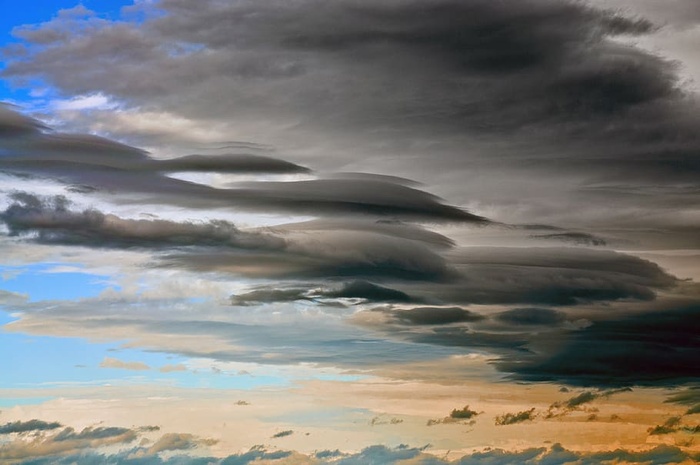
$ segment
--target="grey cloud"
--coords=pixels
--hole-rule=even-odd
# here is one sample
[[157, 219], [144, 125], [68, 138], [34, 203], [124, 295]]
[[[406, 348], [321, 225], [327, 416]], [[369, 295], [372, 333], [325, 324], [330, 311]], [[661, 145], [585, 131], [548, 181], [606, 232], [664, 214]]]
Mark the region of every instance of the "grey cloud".
[[292, 211], [329, 213], [335, 210], [351, 213], [403, 216], [407, 218], [440, 221], [468, 222], [482, 224], [488, 223], [486, 219], [452, 206], [442, 204], [438, 198], [425, 192], [402, 185], [379, 180], [345, 179], [323, 180], [317, 180], [277, 183], [272, 182], [260, 183], [252, 183], [231, 189], [234, 197], [252, 202], [261, 206], [268, 205], [281, 207]]
[[500, 321], [516, 325], [545, 325], [549, 326], [563, 323], [566, 319], [566, 314], [563, 312], [549, 309], [539, 308], [518, 308], [497, 314], [495, 318]]
[[42, 431], [55, 429], [63, 426], [57, 422], [47, 422], [36, 419], [25, 421], [26, 422], [19, 421], [7, 423], [3, 425], [0, 425], [0, 434], [23, 433], [33, 431]]
[[371, 280], [378, 279], [423, 280], [429, 282], [448, 280], [451, 276], [450, 266], [441, 255], [417, 242], [373, 234], [348, 231], [331, 233], [310, 238], [286, 236], [288, 246], [282, 251], [257, 251], [253, 252], [230, 250], [206, 251], [191, 251], [187, 253], [171, 253], [161, 257], [162, 266], [180, 266], [199, 271], [221, 271], [259, 278], [322, 280], [337, 280], [348, 278]]
[[281, 232], [290, 231], [335, 231], [333, 230], [375, 232], [380, 234], [423, 242], [431, 246], [443, 248], [449, 248], [455, 245], [454, 241], [446, 236], [410, 223], [394, 220], [386, 220], [364, 221], [359, 219], [343, 218], [336, 219], [318, 219], [299, 223], [285, 224], [281, 226], [268, 228], [268, 230]]
[[[370, 280], [378, 279], [411, 280], [410, 284], [398, 281], [391, 283], [392, 288], [411, 297], [411, 301], [442, 305], [479, 304], [515, 304], [578, 305], [591, 302], [630, 299], [653, 301], [656, 291], [670, 288], [679, 282], [654, 263], [628, 255], [609, 251], [566, 248], [495, 248], [491, 247], [460, 249], [442, 256], [413, 242], [362, 235], [355, 237], [347, 233], [334, 233], [316, 244], [315, 249], [308, 249], [305, 244], [290, 246], [287, 250], [304, 254], [256, 253], [252, 255], [230, 251], [225, 254], [208, 253], [170, 254], [164, 258], [164, 264], [184, 266], [197, 270], [225, 270], [253, 277], [271, 277], [293, 279], [338, 279], [352, 277]], [[312, 250], [324, 250], [323, 244], [341, 244], [357, 253], [320, 255]], [[292, 236], [285, 236], [290, 243], [294, 242]], [[341, 297], [327, 293], [326, 297]]]
[[[140, 25], [106, 22], [82, 29], [78, 39], [70, 42], [60, 36], [36, 49], [27, 36], [29, 57], [13, 57], [4, 73], [7, 77], [46, 76], [68, 93], [79, 94], [101, 91], [135, 102], [146, 99], [157, 105], [195, 116], [229, 116], [231, 100], [258, 118], [302, 120], [301, 129], [344, 126], [364, 132], [404, 130], [402, 136], [436, 131], [484, 133], [525, 130], [534, 126], [547, 136], [537, 143], [551, 144], [562, 131], [588, 143], [592, 136], [628, 142], [640, 134], [670, 143], [671, 127], [653, 117], [668, 114], [687, 121], [681, 111], [668, 111], [676, 104], [688, 105], [680, 94], [672, 64], [649, 53], [611, 40], [613, 36], [649, 34], [655, 28], [649, 21], [572, 2], [534, 1], [511, 6], [480, 0], [421, 3], [397, 1], [379, 5], [373, 2], [335, 2], [333, 6], [310, 0], [289, 5], [278, 2], [239, 2], [225, 6], [211, 1], [196, 7], [177, 1], [160, 2], [164, 15]], [[69, 70], [109, 55], [114, 65], [93, 68], [77, 77]], [[71, 21], [59, 20], [42, 27], [71, 30]], [[622, 144], [605, 158], [626, 159]], [[685, 141], [695, 141], [687, 123], [682, 133]], [[353, 80], [351, 68], [373, 79]], [[123, 44], [130, 53], [113, 54], [115, 44]], [[610, 129], [609, 121], [632, 120]], [[181, 45], [192, 47], [190, 51], [172, 53]], [[657, 127], [653, 133], [646, 132], [652, 119]], [[143, 79], [143, 74], [159, 75], [160, 79]], [[217, 76], [236, 76], [228, 80]]]
[[277, 302], [291, 302], [299, 300], [311, 300], [314, 298], [309, 296], [306, 289], [275, 289], [263, 288], [246, 292], [242, 294], [232, 295], [230, 298], [232, 305], [243, 306]]
[[267, 303], [302, 301], [314, 302], [321, 305], [344, 306], [340, 301], [325, 299], [361, 299], [371, 302], [385, 302], [400, 303], [413, 302], [417, 300], [403, 292], [365, 281], [351, 281], [335, 287], [321, 284], [313, 288], [311, 284], [306, 288], [287, 288], [281, 289], [264, 287], [236, 295], [231, 295], [231, 304], [236, 305], [247, 305]]
[[571, 232], [565, 232], [563, 233], [558, 233], [534, 235], [530, 236], [532, 238], [544, 240], [555, 240], [572, 243], [577, 245], [598, 246], [603, 246], [607, 245], [607, 241], [604, 239], [595, 235], [587, 233]]
[[181, 223], [164, 220], [139, 220], [123, 219], [111, 214], [104, 214], [96, 210], [86, 210], [79, 212], [69, 210], [70, 202], [64, 197], [42, 198], [19, 192], [9, 196], [15, 202], [0, 214], [0, 220], [6, 224], [11, 234], [15, 235], [34, 232], [38, 233], [38, 240], [42, 242], [84, 245], [103, 247], [138, 247], [157, 248], [179, 246], [205, 245], [249, 249], [261, 248], [282, 249], [286, 246], [284, 239], [264, 233], [247, 233], [239, 230], [233, 224], [223, 221], [212, 221], [208, 223]]
[[333, 298], [360, 298], [375, 302], [379, 301], [390, 302], [415, 302], [416, 300], [404, 292], [377, 285], [366, 281], [352, 281], [337, 289], [326, 291], [325, 296]]
[[[148, 105], [204, 121], [259, 121], [270, 127], [269, 140], [291, 149], [293, 160], [328, 166], [379, 167], [386, 173], [415, 174], [433, 183], [462, 203], [481, 201], [522, 219], [532, 209], [575, 221], [618, 222], [622, 207], [663, 212], [678, 200], [680, 188], [697, 177], [697, 102], [681, 88], [673, 64], [644, 50], [613, 40], [617, 35], [649, 34], [655, 28], [649, 21], [572, 2], [532, 1], [514, 6], [480, 0], [421, 3], [397, 1], [379, 5], [374, 2], [335, 2], [332, 6], [309, 0], [289, 5], [278, 3], [240, 2], [224, 5], [210, 1], [196, 7], [177, 1], [161, 2], [164, 15], [138, 24], [87, 21], [88, 27], [78, 28], [65, 18], [37, 29], [80, 30], [79, 39], [69, 43], [60, 37], [35, 49], [28, 43], [28, 56], [12, 58], [5, 73], [19, 78], [39, 73], [71, 95], [104, 92], [133, 106]], [[275, 186], [261, 186], [266, 207], [311, 212], [320, 207], [314, 193], [280, 205]], [[195, 198], [212, 194], [168, 181], [167, 189], [183, 192], [179, 201], [195, 206]], [[655, 215], [629, 215], [645, 225], [665, 226], [673, 236], [677, 228]], [[619, 191], [648, 193], [662, 175], [668, 190], [654, 196], [620, 195]], [[589, 192], [588, 186], [617, 185], [618, 194]], [[689, 210], [698, 204], [696, 194], [681, 195]], [[115, 44], [128, 44], [130, 53], [113, 55]], [[88, 66], [109, 55], [114, 64], [102, 67]], [[290, 185], [292, 197], [310, 186]], [[374, 204], [362, 211], [381, 211], [383, 206]], [[511, 209], [515, 199], [529, 205]], [[76, 77], [73, 69], [91, 69]], [[353, 209], [347, 202], [339, 209]]]
[[18, 137], [36, 133], [45, 128], [45, 126], [37, 120], [26, 116], [11, 109], [9, 105], [2, 103], [0, 105], [0, 137], [4, 138], [13, 137]]
[[154, 169], [161, 171], [187, 171], [191, 172], [204, 171], [226, 173], [309, 173], [309, 169], [284, 160], [258, 155], [249, 155], [230, 154], [226, 155], [190, 155], [177, 158], [153, 161]]
[[398, 323], [409, 325], [443, 325], [457, 323], [474, 322], [484, 320], [484, 316], [464, 309], [460, 307], [416, 307], [408, 309], [384, 308], [383, 307], [372, 309], [373, 312], [379, 312], [387, 314]]
[[384, 178], [339, 178], [277, 183], [273, 182], [259, 182], [235, 185], [225, 190], [168, 177], [161, 172], [178, 171], [209, 171], [225, 173], [272, 172], [304, 172], [306, 168], [284, 161], [256, 155], [218, 156], [194, 155], [161, 161], [150, 158], [141, 150], [96, 136], [77, 134], [51, 134], [37, 133], [16, 142], [0, 140], [0, 147], [5, 146], [5, 152], [0, 157], [0, 171], [22, 175], [45, 176], [90, 190], [113, 191], [118, 194], [139, 194], [140, 200], [131, 195], [130, 202], [159, 202], [195, 208], [230, 208], [234, 206], [251, 210], [268, 210], [299, 214], [344, 215], [374, 215], [434, 221], [447, 221], [486, 224], [487, 220], [457, 207], [444, 204], [437, 196]]
[[[657, 26], [642, 18], [572, 2], [533, 0], [515, 5], [483, 0], [418, 2], [321, 1], [281, 2], [189, 3], [173, 0], [159, 3], [163, 14], [138, 24], [62, 17], [24, 33], [26, 54], [10, 56], [3, 75], [19, 81], [38, 74], [70, 96], [101, 92], [132, 108], [145, 106], [209, 124], [253, 128], [297, 162], [318, 168], [373, 170], [419, 179], [439, 187], [441, 194], [461, 205], [473, 202], [493, 209], [501, 222], [566, 220], [570, 227], [618, 226], [626, 222], [662, 229], [667, 237], [698, 236], [691, 212], [698, 206], [697, 194], [687, 190], [700, 169], [695, 156], [700, 146], [697, 99], [684, 90], [674, 63], [628, 43], [628, 37], [652, 35]], [[430, 219], [479, 220], [431, 201], [427, 206], [416, 192], [397, 188], [385, 179], [379, 189], [366, 179], [343, 182], [344, 200], [326, 198], [328, 180], [308, 184], [256, 185], [254, 194], [264, 198], [258, 203], [246, 197], [251, 191], [221, 192], [160, 179], [163, 199], [185, 205], [266, 208], [299, 213], [377, 212]], [[397, 195], [413, 199], [413, 204], [390, 209], [384, 202], [357, 202], [361, 191]], [[151, 178], [120, 181], [122, 186], [160, 198], [147, 188]], [[71, 179], [72, 184], [115, 184], [96, 175], [90, 181]], [[564, 236], [558, 238], [597, 243], [597, 238]], [[669, 214], [681, 205], [689, 215]]]
[[572, 248], [469, 247], [458, 249], [446, 254], [446, 259], [451, 267], [453, 280], [426, 286], [412, 286], [412, 293], [428, 300], [450, 304], [513, 304], [576, 305], [588, 302], [629, 299], [650, 300], [655, 299], [655, 291], [670, 288], [679, 282], [652, 262], [628, 255], [610, 251]]
[[[360, 230], [338, 231], [321, 229], [312, 235], [286, 233], [283, 228], [243, 231], [226, 221], [211, 221], [207, 223], [192, 223], [161, 220], [125, 219], [95, 210], [73, 211], [65, 197], [43, 198], [24, 193], [15, 193], [10, 196], [14, 202], [0, 213], [0, 219], [14, 235], [34, 233], [38, 242], [120, 248], [137, 247], [162, 251], [178, 247], [190, 249], [159, 255], [164, 266], [179, 264], [192, 268], [223, 269], [233, 273], [262, 277], [314, 278], [355, 277], [361, 278], [386, 276], [407, 279], [443, 280], [449, 277], [450, 269], [444, 258], [428, 244], [381, 233], [382, 228], [365, 232]], [[384, 301], [413, 301], [400, 291], [393, 291], [392, 295], [367, 285], [356, 284], [345, 289], [328, 291], [325, 297], [349, 297], [372, 298], [372, 294]]]

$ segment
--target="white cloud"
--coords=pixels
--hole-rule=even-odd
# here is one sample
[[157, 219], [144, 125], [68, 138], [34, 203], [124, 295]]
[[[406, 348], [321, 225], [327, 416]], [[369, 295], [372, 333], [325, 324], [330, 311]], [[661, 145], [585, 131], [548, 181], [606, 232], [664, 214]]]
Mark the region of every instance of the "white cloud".
[[77, 96], [69, 99], [61, 99], [53, 100], [50, 105], [53, 109], [60, 111], [71, 110], [113, 109], [119, 105], [109, 97], [101, 93]]

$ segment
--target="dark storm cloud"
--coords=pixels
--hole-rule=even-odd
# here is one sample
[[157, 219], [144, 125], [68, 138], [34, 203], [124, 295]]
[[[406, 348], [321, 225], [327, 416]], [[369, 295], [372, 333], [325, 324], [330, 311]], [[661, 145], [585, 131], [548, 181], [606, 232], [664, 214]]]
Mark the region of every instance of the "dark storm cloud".
[[[77, 12], [38, 26], [19, 29], [23, 53], [9, 51], [4, 75], [19, 82], [38, 76], [68, 95], [106, 95], [127, 109], [149, 108], [201, 123], [203, 127], [253, 128], [256, 136], [288, 153], [292, 162], [318, 169], [372, 171], [420, 179], [456, 204], [481, 206], [502, 222], [550, 222], [564, 227], [560, 236], [543, 238], [599, 246], [607, 235], [603, 227], [641, 227], [659, 231], [668, 243], [682, 237], [696, 246], [698, 229], [693, 213], [700, 197], [691, 187], [700, 172], [698, 159], [700, 112], [697, 97], [685, 91], [674, 62], [632, 44], [630, 39], [654, 34], [659, 26], [631, 13], [609, 11], [574, 1], [542, 0], [499, 2], [483, 0], [375, 1], [221, 2], [210, 0], [196, 3], [169, 0], [158, 3], [159, 13], [140, 23], [106, 21]], [[344, 179], [337, 187], [343, 199], [329, 195], [333, 180], [219, 190], [158, 178], [159, 192], [155, 192], [151, 176], [116, 180], [117, 176], [61, 174], [71, 183], [148, 194], [150, 200], [200, 207], [268, 209], [290, 213], [335, 215], [377, 213], [433, 220], [480, 221], [474, 217], [425, 198], [407, 185], [386, 179]], [[108, 113], [92, 112], [83, 122], [89, 126], [93, 118], [106, 117], [101, 127], [110, 127]], [[387, 205], [387, 197], [411, 199], [410, 204]], [[583, 227], [591, 237], [565, 232]], [[683, 11], [696, 10], [686, 2], [676, 2]], [[378, 201], [362, 200], [364, 191]]]
[[400, 309], [389, 307], [372, 308], [372, 312], [378, 312], [386, 314], [398, 323], [408, 325], [443, 325], [457, 323], [474, 322], [484, 320], [484, 316], [464, 309], [460, 307], [417, 307], [406, 309]]
[[457, 249], [447, 254], [448, 260], [460, 277], [451, 283], [438, 284], [424, 289], [414, 287], [414, 294], [447, 303], [574, 305], [589, 302], [626, 299], [651, 300], [655, 299], [655, 290], [672, 287], [678, 281], [652, 262], [628, 255], [610, 251], [570, 248], [469, 247]]
[[548, 381], [574, 385], [607, 386], [680, 384], [696, 380], [700, 377], [700, 369], [696, 363], [700, 353], [700, 317], [700, 307], [690, 307], [632, 315], [610, 320], [593, 322], [590, 326], [571, 333], [561, 348], [548, 353], [540, 354], [541, 358], [529, 363], [522, 360], [502, 361], [496, 365], [505, 372], [513, 372], [516, 379], [531, 381]]
[[340, 288], [327, 291], [323, 295], [333, 298], [360, 298], [376, 302], [385, 302], [408, 303], [415, 302], [416, 300], [404, 292], [378, 285], [365, 281], [353, 281], [344, 285]]
[[[505, 3], [482, 0], [415, 2], [338, 1], [331, 4], [315, 0], [290, 3], [245, 1], [225, 4], [211, 0], [195, 5], [176, 0], [167, 0], [158, 5], [164, 14], [138, 25], [65, 17], [43, 25], [16, 31], [27, 41], [26, 55], [11, 56], [3, 75], [14, 79], [42, 75], [70, 95], [104, 92], [137, 105], [143, 101], [193, 117], [229, 117], [232, 103], [250, 118], [301, 122], [295, 129], [330, 128], [364, 133], [392, 131], [410, 139], [437, 133], [508, 134], [518, 141], [542, 148], [545, 167], [556, 157], [564, 172], [581, 166], [575, 158], [587, 154], [589, 170], [601, 175], [596, 157], [626, 169], [627, 179], [656, 168], [681, 176], [681, 167], [696, 172], [698, 167], [690, 153], [698, 148], [696, 103], [682, 95], [673, 63], [638, 48], [618, 42], [614, 38], [648, 34], [656, 29], [648, 20], [587, 6], [581, 2], [538, 0]], [[43, 30], [73, 32], [40, 39], [36, 36]], [[110, 56], [110, 66], [90, 66]], [[592, 149], [604, 148], [606, 153], [592, 157]], [[465, 168], [452, 153], [450, 163]]]
[[537, 308], [518, 308], [497, 314], [495, 318], [500, 321], [515, 325], [545, 325], [549, 326], [563, 323], [566, 319], [566, 314], [563, 312], [549, 309]]

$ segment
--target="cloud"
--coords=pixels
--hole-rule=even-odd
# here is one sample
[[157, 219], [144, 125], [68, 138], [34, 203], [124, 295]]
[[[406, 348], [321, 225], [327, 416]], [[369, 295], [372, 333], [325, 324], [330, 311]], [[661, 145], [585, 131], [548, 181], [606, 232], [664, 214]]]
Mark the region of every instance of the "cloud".
[[470, 419], [478, 415], [480, 413], [470, 409], [468, 405], [460, 409], [453, 409], [449, 416], [454, 419]]
[[165, 373], [187, 371], [187, 367], [185, 365], [181, 364], [168, 364], [170, 365], [165, 365], [159, 368], [159, 372]]
[[470, 247], [455, 250], [447, 255], [447, 260], [461, 279], [435, 285], [427, 289], [413, 288], [413, 294], [447, 303], [575, 305], [590, 302], [628, 299], [653, 300], [655, 296], [654, 289], [665, 289], [678, 282], [654, 263], [628, 255], [610, 251], [569, 248]]
[[416, 301], [406, 293], [365, 281], [350, 281], [339, 286], [317, 287], [309, 289], [292, 288], [288, 289], [266, 288], [257, 289], [241, 294], [231, 296], [231, 304], [236, 305], [254, 305], [266, 303], [304, 301], [312, 302], [322, 305], [343, 306], [342, 302], [333, 299], [360, 299], [371, 302], [411, 302]]
[[418, 307], [402, 309], [391, 307], [377, 307], [370, 311], [383, 314], [391, 318], [391, 322], [403, 325], [446, 325], [456, 323], [475, 322], [480, 321], [486, 318], [478, 313], [471, 312], [460, 307]]
[[280, 438], [292, 435], [295, 432], [292, 430], [285, 430], [274, 434], [272, 437], [273, 439]]
[[603, 246], [607, 245], [607, 240], [589, 233], [571, 232], [565, 232], [563, 233], [541, 234], [529, 236], [533, 238], [545, 240], [555, 240], [572, 243], [576, 245], [595, 246]]
[[0, 213], [0, 220], [4, 222], [12, 235], [34, 232], [38, 233], [38, 240], [47, 243], [86, 245], [96, 247], [107, 247], [122, 248], [133, 247], [158, 248], [194, 245], [202, 246], [206, 245], [243, 248], [265, 248], [278, 249], [284, 247], [284, 240], [275, 236], [256, 233], [246, 233], [239, 230], [232, 224], [225, 221], [212, 221], [208, 223], [181, 223], [164, 220], [144, 220], [124, 219], [95, 210], [71, 211], [69, 201], [61, 196], [46, 199], [25, 193], [15, 193], [10, 196], [14, 202], [4, 211]]
[[515, 325], [544, 325], [548, 326], [555, 325], [562, 323], [566, 320], [566, 313], [554, 310], [542, 308], [518, 308], [497, 314], [495, 318], [500, 321]]
[[626, 392], [631, 392], [632, 388], [626, 387], [625, 388], [602, 390], [597, 392], [591, 391], [585, 391], [578, 394], [565, 401], [555, 402], [548, 408], [544, 418], [548, 419], [552, 418], [561, 417], [566, 415], [573, 411], [581, 410], [585, 410], [584, 406], [600, 398], [608, 398], [613, 395]]
[[33, 431], [42, 431], [55, 429], [63, 426], [57, 422], [47, 422], [40, 420], [34, 419], [27, 421], [19, 421], [7, 423], [3, 425], [0, 425], [0, 434], [23, 433]]
[[53, 435], [33, 437], [29, 439], [21, 437], [3, 445], [0, 449], [0, 459], [10, 462], [50, 456], [57, 456], [78, 453], [84, 450], [97, 449], [104, 446], [129, 444], [137, 438], [137, 433], [129, 429], [117, 427], [88, 427], [77, 433], [73, 428], [69, 427]]
[[659, 425], [648, 430], [649, 435], [663, 435], [673, 433], [679, 430], [677, 428], [681, 421], [681, 417], [677, 416], [673, 416], [666, 420], [663, 425]]
[[212, 440], [202, 440], [191, 434], [175, 433], [166, 433], [157, 440], [145, 453], [145, 455], [153, 455], [165, 451], [178, 451], [192, 449], [202, 445], [213, 445], [218, 441]]
[[[210, 0], [195, 8], [174, 0], [159, 3], [160, 15], [136, 23], [62, 17], [36, 27], [17, 31], [24, 39], [23, 53], [9, 54], [4, 76], [18, 80], [40, 76], [71, 96], [102, 92], [132, 107], [143, 105], [209, 122], [230, 121], [231, 126], [264, 127], [266, 136], [299, 149], [324, 144], [310, 156], [322, 161], [335, 140], [335, 153], [347, 160], [376, 156], [370, 148], [384, 148], [386, 158], [395, 154], [386, 147], [388, 136], [412, 154], [434, 146], [429, 162], [439, 172], [452, 165], [462, 176], [473, 162], [488, 168], [489, 162], [458, 148], [479, 137], [489, 139], [483, 146], [533, 170], [562, 172], [581, 180], [592, 174], [601, 180], [607, 174], [628, 187], [657, 169], [668, 175], [670, 183], [690, 175], [674, 166], [697, 169], [690, 155], [698, 143], [694, 133], [696, 103], [682, 91], [673, 63], [618, 39], [652, 34], [657, 26], [644, 19], [575, 2], [532, 1], [512, 7], [482, 0], [442, 0], [428, 4], [399, 1], [384, 6], [368, 1], [340, 1], [328, 6], [317, 0], [298, 1], [292, 6], [248, 1], [225, 5]], [[114, 43], [130, 52], [114, 54]], [[679, 162], [670, 164], [665, 153]]]
[[700, 355], [700, 346], [696, 341], [698, 314], [700, 310], [696, 305], [624, 316], [596, 322], [586, 328], [574, 332], [564, 346], [554, 352], [542, 354], [542, 358], [529, 363], [501, 361], [498, 366], [505, 371], [512, 371], [517, 379], [533, 381], [552, 381], [575, 385], [601, 385], [606, 386], [649, 385], [673, 383], [680, 384], [696, 379], [700, 374], [694, 360]]
[[[340, 177], [289, 182], [253, 182], [232, 184], [229, 188], [219, 188], [172, 178], [163, 174], [175, 171], [211, 172], [220, 174], [235, 173], [301, 173], [309, 170], [293, 163], [256, 154], [192, 155], [164, 160], [151, 158], [142, 150], [98, 136], [85, 134], [43, 133], [37, 129], [22, 137], [7, 137], [0, 140], [0, 147], [4, 149], [0, 162], [0, 171], [16, 175], [49, 177], [71, 185], [85, 186], [81, 189], [108, 191], [124, 196], [129, 193], [129, 202], [156, 202], [191, 208], [238, 208], [299, 214], [382, 216], [425, 220], [487, 224], [486, 219], [460, 208], [445, 204], [435, 195], [407, 186], [403, 181], [388, 177]], [[17, 135], [32, 128], [31, 121], [3, 106], [3, 121], [7, 120], [6, 131], [17, 131]]]
[[[585, 248], [615, 244], [608, 236], [628, 238], [633, 249], [660, 243], [656, 236], [673, 245], [697, 242], [698, 105], [697, 98], [686, 92], [672, 61], [628, 43], [656, 32], [656, 25], [645, 19], [573, 2], [534, 0], [515, 5], [483, 0], [418, 2], [336, 1], [202, 3], [162, 0], [159, 14], [137, 22], [107, 20], [77, 10], [41, 25], [17, 29], [22, 54], [8, 50], [3, 76], [20, 82], [38, 77], [66, 96], [100, 96], [117, 107], [87, 109], [63, 108], [55, 121], [57, 132], [5, 105], [0, 110], [0, 171], [13, 174], [12, 185], [37, 177], [61, 181], [72, 194], [134, 207], [171, 205], [192, 217], [244, 211], [321, 216], [308, 222], [251, 230], [223, 221], [136, 220], [107, 213], [109, 207], [77, 210], [65, 200], [15, 194], [1, 217], [10, 232], [43, 244], [142, 249], [154, 254], [148, 266], [216, 273], [217, 277], [273, 280], [236, 293], [231, 302], [237, 305], [269, 304], [288, 312], [288, 302], [323, 305], [339, 299], [358, 299], [361, 311], [350, 319], [393, 339], [381, 347], [410, 346], [414, 353], [382, 354], [373, 359], [357, 328], [337, 330], [348, 339], [328, 341], [295, 327], [289, 337], [269, 323], [246, 325], [208, 313], [186, 318], [152, 307], [146, 315], [128, 315], [113, 301], [100, 302], [115, 315], [100, 313], [84, 325], [97, 334], [134, 334], [140, 344], [229, 360], [244, 345], [251, 353], [235, 355], [255, 361], [272, 354], [283, 361], [367, 364], [415, 355], [418, 351], [484, 351], [494, 355], [496, 367], [520, 380], [598, 386], [695, 381], [692, 307], [652, 306], [682, 284], [657, 264], [623, 253]], [[136, 136], [153, 154], [136, 147], [124, 126], [114, 127], [112, 138], [66, 132], [70, 128], [142, 118], [156, 115], [170, 122], [186, 121], [183, 131], [210, 129], [191, 138], [208, 147], [170, 149], [153, 127]], [[75, 332], [84, 308], [50, 308], [41, 316], [30, 307], [14, 328]], [[532, 229], [512, 230], [514, 247], [471, 247], [464, 226], [485, 225], [483, 236], [499, 236], [496, 222], [558, 225], [527, 239]], [[287, 178], [255, 177], [255, 182], [231, 183], [228, 174], [307, 175]], [[169, 176], [182, 170], [211, 174], [196, 183]], [[520, 247], [532, 241], [563, 241], [580, 247]], [[278, 341], [293, 349], [271, 350], [255, 338]], [[395, 306], [367, 311], [362, 304], [389, 302]], [[234, 140], [258, 140], [265, 144], [219, 141], [221, 133]], [[338, 169], [379, 174], [332, 174]], [[275, 159], [267, 144], [286, 155]], [[402, 178], [418, 178], [427, 188]], [[440, 223], [440, 234], [426, 226]], [[494, 306], [470, 311], [468, 305]]]
[[114, 358], [109, 357], [105, 357], [100, 364], [100, 368], [105, 368], [120, 369], [140, 371], [146, 370], [150, 370], [150, 367], [146, 364], [142, 362], [127, 362]]
[[45, 128], [43, 124], [37, 120], [22, 114], [14, 110], [7, 103], [0, 103], [0, 136], [4, 138], [21, 137], [21, 136], [34, 134]]
[[453, 409], [448, 416], [440, 419], [430, 419], [426, 422], [426, 426], [432, 426], [440, 424], [456, 424], [473, 426], [476, 422], [475, 417], [484, 412], [478, 412], [470, 409], [468, 405], [467, 405], [460, 409]]
[[[0, 451], [0, 459], [13, 463], [63, 464], [78, 463], [102, 463], [106, 460], [110, 463], [158, 463], [169, 463], [169, 461], [163, 462], [158, 454], [167, 451], [182, 451], [214, 445], [217, 441], [210, 439], [202, 439], [190, 434], [178, 433], [167, 433], [161, 436], [148, 448], [130, 446], [144, 432], [151, 433], [158, 431], [159, 427], [148, 427], [135, 430], [119, 427], [89, 427], [79, 431], [68, 427], [55, 434], [45, 432], [57, 427], [41, 427], [54, 424], [36, 420], [26, 422], [17, 422], [11, 425], [24, 425], [35, 424], [40, 426], [31, 429], [42, 433], [27, 437], [20, 436], [4, 443]], [[178, 456], [178, 463], [198, 463], [195, 456]]]
[[251, 155], [229, 154], [227, 155], [191, 155], [175, 158], [152, 161], [153, 169], [165, 172], [175, 172], [179, 171], [194, 172], [245, 173], [309, 173], [309, 169], [287, 161], [259, 155]]
[[535, 407], [528, 410], [515, 413], [507, 413], [496, 417], [495, 422], [497, 426], [511, 425], [528, 421], [532, 421], [538, 415], [535, 412]]
[[667, 399], [666, 402], [679, 404], [689, 406], [689, 409], [684, 414], [689, 415], [700, 413], [700, 387], [696, 386], [692, 386], [674, 394]]

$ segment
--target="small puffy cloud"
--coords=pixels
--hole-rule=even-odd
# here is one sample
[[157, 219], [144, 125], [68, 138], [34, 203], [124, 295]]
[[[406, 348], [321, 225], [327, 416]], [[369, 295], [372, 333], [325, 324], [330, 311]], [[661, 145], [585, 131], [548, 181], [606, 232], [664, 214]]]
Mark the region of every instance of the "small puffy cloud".
[[667, 419], [662, 425], [658, 425], [648, 430], [649, 435], [663, 435], [673, 433], [678, 431], [681, 420], [681, 416], [674, 416]]
[[284, 430], [274, 434], [272, 437], [273, 439], [285, 437], [292, 435], [295, 432], [292, 430]]
[[476, 421], [474, 418], [482, 413], [469, 409], [471, 408], [467, 405], [460, 409], [453, 409], [448, 416], [440, 419], [429, 419], [426, 423], [427, 426], [431, 426], [441, 424], [450, 424], [454, 423], [463, 424], [474, 425]]
[[479, 412], [470, 409], [468, 405], [460, 409], [455, 409], [449, 414], [450, 418], [457, 419], [463, 419], [467, 420], [479, 415]]
[[114, 358], [109, 357], [105, 357], [99, 366], [103, 368], [121, 369], [139, 371], [150, 370], [150, 367], [146, 364], [142, 362], [130, 362], [124, 361]]
[[500, 415], [495, 418], [495, 424], [498, 426], [510, 425], [534, 420], [538, 416], [535, 412], [535, 407], [528, 410], [515, 413], [507, 413]]
[[187, 371], [187, 367], [183, 364], [168, 364], [170, 365], [165, 365], [159, 368], [159, 372], [165, 373]]

